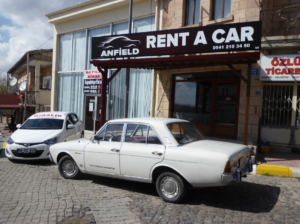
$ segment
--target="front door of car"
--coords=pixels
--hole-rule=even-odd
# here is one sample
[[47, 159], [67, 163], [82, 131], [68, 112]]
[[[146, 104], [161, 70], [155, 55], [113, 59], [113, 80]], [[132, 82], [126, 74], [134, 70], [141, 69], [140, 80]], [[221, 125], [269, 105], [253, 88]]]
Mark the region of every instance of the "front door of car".
[[128, 123], [127, 125], [124, 142], [123, 142], [120, 154], [120, 161], [121, 175], [143, 178], [147, 179], [150, 178], [150, 172], [152, 167], [157, 163], [161, 162], [164, 158], [165, 146], [161, 142], [151, 127], [145, 124], [132, 124]]
[[70, 116], [72, 120], [71, 121], [73, 124], [75, 128], [74, 127], [75, 131], [75, 134], [74, 139], [76, 139], [80, 138], [81, 134], [81, 132], [82, 132], [80, 127], [81, 125], [81, 123], [78, 118], [76, 114], [71, 114]]
[[70, 124], [73, 125], [71, 116], [72, 115], [68, 114], [66, 120], [65, 133], [65, 137], [64, 141], [69, 141], [75, 139], [76, 139], [76, 130], [75, 128], [71, 129], [68, 128], [69, 123]]
[[94, 140], [89, 143], [85, 148], [84, 155], [85, 164], [85, 168], [87, 171], [107, 174], [118, 175], [120, 174], [119, 159], [119, 155], [122, 143], [122, 136], [124, 124], [118, 124], [112, 123], [114, 124], [108, 124], [106, 128], [99, 133], [94, 136]]

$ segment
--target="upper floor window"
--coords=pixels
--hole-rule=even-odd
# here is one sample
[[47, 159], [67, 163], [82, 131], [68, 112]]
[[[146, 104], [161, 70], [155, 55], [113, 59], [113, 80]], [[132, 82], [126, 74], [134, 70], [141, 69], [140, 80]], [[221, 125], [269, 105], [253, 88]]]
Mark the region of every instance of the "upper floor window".
[[186, 0], [186, 25], [191, 25], [199, 23], [200, 19], [200, 0]]
[[215, 20], [223, 18], [229, 17], [231, 12], [231, 0], [214, 0], [214, 4], [213, 9], [214, 7], [213, 19]]

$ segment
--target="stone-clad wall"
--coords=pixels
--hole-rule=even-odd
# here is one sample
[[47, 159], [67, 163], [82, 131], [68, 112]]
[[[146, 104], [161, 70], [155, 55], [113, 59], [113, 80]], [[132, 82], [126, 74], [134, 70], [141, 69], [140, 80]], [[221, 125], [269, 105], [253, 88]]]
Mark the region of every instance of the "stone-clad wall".
[[[200, 23], [191, 26], [200, 26], [211, 25], [221, 23], [233, 23], [254, 21], [258, 21], [260, 18], [260, 13], [259, 0], [231, 0], [231, 14], [229, 17], [218, 20], [212, 20], [212, 11], [213, 13], [212, 2], [214, 0], [201, 0], [200, 11]], [[178, 28], [185, 27], [185, 16], [186, 0], [163, 0], [163, 20], [162, 29], [174, 29]]]
[[[171, 114], [171, 110], [173, 87], [173, 78], [172, 78], [174, 74], [185, 74], [201, 72], [218, 71], [226, 71], [231, 70], [226, 66], [213, 66], [209, 67], [200, 67], [181, 69], [175, 69], [163, 70], [157, 71], [157, 78], [158, 86], [156, 100], [156, 104], [155, 117], [163, 117], [167, 118], [172, 116]], [[262, 94], [261, 83], [258, 77], [252, 77], [251, 83], [250, 104], [249, 119], [248, 136], [248, 140], [257, 141], [258, 131], [259, 116], [261, 108], [261, 95], [256, 95], [256, 91], [261, 91]], [[244, 134], [245, 113], [246, 95], [246, 84], [241, 80], [240, 89], [240, 95], [238, 125], [238, 131], [237, 140], [243, 140]], [[236, 69], [241, 71], [246, 78], [247, 69], [247, 65], [233, 65]], [[259, 64], [253, 64], [251, 68], [259, 68]]]

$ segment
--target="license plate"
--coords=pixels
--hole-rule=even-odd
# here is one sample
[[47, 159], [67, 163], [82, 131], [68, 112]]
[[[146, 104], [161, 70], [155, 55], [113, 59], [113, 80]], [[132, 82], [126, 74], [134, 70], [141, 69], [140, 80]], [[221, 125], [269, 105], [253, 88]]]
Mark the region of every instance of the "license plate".
[[245, 160], [246, 159], [242, 158], [239, 160], [239, 164], [240, 166], [239, 167], [241, 168], [245, 166]]
[[22, 153], [27, 154], [32, 153], [36, 153], [36, 149], [34, 148], [20, 148], [22, 149], [17, 149], [17, 153]]

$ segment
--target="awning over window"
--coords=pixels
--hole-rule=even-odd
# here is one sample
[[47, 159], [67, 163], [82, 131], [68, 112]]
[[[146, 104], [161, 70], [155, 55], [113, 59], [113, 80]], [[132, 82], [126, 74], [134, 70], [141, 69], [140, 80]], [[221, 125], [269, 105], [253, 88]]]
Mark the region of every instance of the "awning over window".
[[19, 101], [19, 96], [17, 95], [12, 95], [0, 94], [0, 109], [11, 109], [20, 108]]
[[94, 60], [89, 62], [95, 66], [101, 66], [102, 69], [117, 68], [131, 68], [150, 69], [183, 68], [196, 67], [213, 66], [220, 65], [237, 64], [241, 64], [256, 63], [260, 58], [260, 52], [245, 52], [241, 53], [214, 54], [182, 56], [159, 57], [153, 58], [132, 59], [114, 60]]

